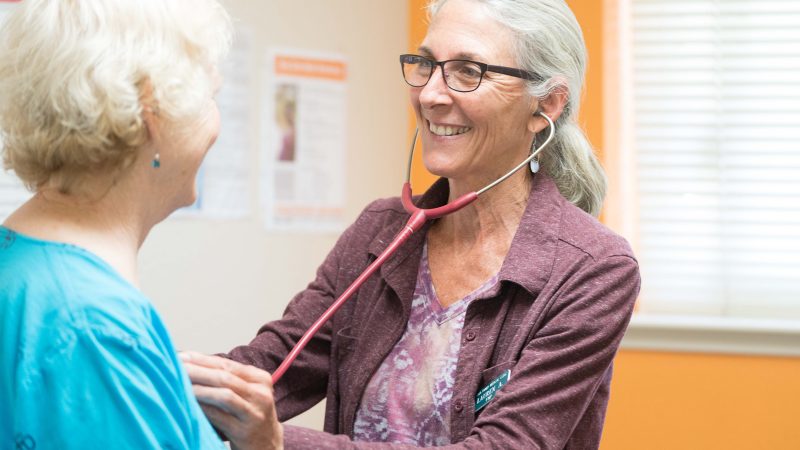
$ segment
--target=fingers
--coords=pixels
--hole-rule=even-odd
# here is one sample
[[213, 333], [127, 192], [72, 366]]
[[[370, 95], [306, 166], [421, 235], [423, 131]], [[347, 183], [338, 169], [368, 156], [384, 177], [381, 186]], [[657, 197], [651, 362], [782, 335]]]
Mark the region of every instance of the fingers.
[[190, 362], [196, 365], [216, 369], [220, 369], [232, 373], [249, 382], [263, 383], [271, 387], [272, 383], [271, 375], [267, 372], [258, 368], [217, 356], [207, 355], [196, 352], [183, 352], [179, 355], [184, 362]]
[[201, 402], [200, 406], [202, 410], [211, 423], [221, 430], [229, 439], [235, 438], [238, 424], [236, 418], [227, 412], [215, 406], [206, 404]]
[[192, 382], [195, 395], [201, 403], [211, 404], [228, 412], [243, 420], [252, 412], [247, 401], [252, 398], [257, 398], [260, 393], [257, 389], [258, 385], [252, 386], [237, 376], [221, 369], [212, 369], [190, 363], [185, 364], [187, 372]]
[[282, 447], [283, 429], [277, 418], [274, 402], [271, 376], [268, 372], [223, 358], [192, 352], [183, 352], [180, 356], [193, 385], [193, 391], [208, 419], [231, 439], [232, 448], [242, 448], [277, 449]]
[[265, 371], [222, 358], [194, 353], [186, 353], [181, 356], [190, 378], [194, 384], [227, 388], [249, 400], [261, 398], [268, 392], [271, 401], [272, 386], [270, 374]]
[[193, 391], [197, 399], [201, 406], [213, 406], [228, 415], [232, 416], [240, 421], [248, 421], [257, 420], [258, 410], [252, 407], [250, 403], [232, 390], [225, 388], [213, 387], [198, 385], [193, 385]]
[[272, 391], [265, 387], [261, 386], [252, 386], [245, 390], [243, 395], [231, 389], [224, 387], [205, 386], [200, 384], [194, 384], [193, 389], [194, 393], [198, 400], [202, 403], [213, 405], [231, 414], [244, 421], [255, 420], [259, 420], [265, 415], [271, 414], [274, 408]]
[[187, 372], [192, 382], [195, 395], [201, 403], [212, 405], [234, 416], [243, 421], [261, 421], [265, 416], [273, 413], [274, 403], [270, 374], [259, 369], [222, 358], [195, 353], [182, 353], [181, 357]]
[[238, 376], [223, 369], [210, 368], [203, 366], [197, 365], [192, 362], [186, 362], [184, 365], [193, 383], [208, 386], [228, 388], [238, 393], [247, 390], [247, 382]]

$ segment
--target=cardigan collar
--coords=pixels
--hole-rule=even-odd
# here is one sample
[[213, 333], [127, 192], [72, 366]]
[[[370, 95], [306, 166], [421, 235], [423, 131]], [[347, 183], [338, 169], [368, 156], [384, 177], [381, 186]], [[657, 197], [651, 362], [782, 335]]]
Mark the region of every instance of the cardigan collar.
[[[554, 263], [562, 212], [565, 201], [551, 178], [545, 174], [540, 172], [534, 176], [528, 201], [506, 257], [498, 274], [498, 280], [512, 282], [526, 289], [531, 295], [536, 296], [542, 289], [550, 276]], [[401, 299], [410, 301], [416, 285], [416, 280], [424, 242], [431, 223], [427, 222], [422, 229], [411, 236], [381, 268], [381, 274]], [[446, 179], [440, 178], [419, 198], [415, 198], [415, 204], [422, 208], [432, 208], [446, 204], [449, 194], [449, 186]], [[369, 245], [369, 253], [375, 256], [379, 255], [400, 229], [393, 227], [388, 227], [379, 232]], [[406, 220], [411, 216], [404, 212], [402, 220]]]

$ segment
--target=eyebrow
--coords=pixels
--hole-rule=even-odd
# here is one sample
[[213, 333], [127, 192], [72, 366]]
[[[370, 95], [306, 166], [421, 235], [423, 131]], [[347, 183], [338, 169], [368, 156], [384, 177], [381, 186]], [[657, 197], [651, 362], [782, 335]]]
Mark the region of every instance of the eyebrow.
[[[477, 55], [473, 53], [463, 52], [458, 52], [453, 59], [459, 60], [463, 60], [482, 61]], [[417, 49], [421, 56], [433, 57], [433, 53], [432, 50], [425, 46], [421, 46]]]

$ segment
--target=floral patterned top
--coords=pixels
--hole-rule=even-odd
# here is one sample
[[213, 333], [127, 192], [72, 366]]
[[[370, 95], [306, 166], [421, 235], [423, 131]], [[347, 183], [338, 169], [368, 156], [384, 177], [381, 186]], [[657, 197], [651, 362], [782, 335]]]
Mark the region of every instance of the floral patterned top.
[[433, 287], [425, 245], [418, 274], [409, 321], [402, 337], [382, 363], [369, 382], [356, 415], [354, 438], [358, 441], [403, 443], [421, 446], [438, 446], [450, 444], [450, 411], [453, 386], [466, 310], [471, 302], [490, 290], [498, 281], [498, 276], [494, 276], [473, 292], [445, 308], [440, 304]]

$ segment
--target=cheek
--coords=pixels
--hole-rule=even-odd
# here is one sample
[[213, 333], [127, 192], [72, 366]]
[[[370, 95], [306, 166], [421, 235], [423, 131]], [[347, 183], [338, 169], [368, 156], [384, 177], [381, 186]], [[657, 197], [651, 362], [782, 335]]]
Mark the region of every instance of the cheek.
[[[494, 101], [498, 108], [491, 111], [485, 112], [490, 121], [494, 122], [499, 128], [515, 135], [526, 132], [531, 114], [529, 107], [520, 96], [513, 96], [503, 95]], [[495, 117], [502, 117], [504, 120], [491, 120]]]
[[410, 88], [409, 91], [409, 100], [411, 105], [418, 117], [420, 116], [421, 107], [420, 96], [421, 88]]
[[217, 104], [215, 100], [212, 100], [208, 117], [208, 128], [215, 137], [219, 134], [221, 126], [221, 115]]
[[210, 130], [212, 131], [211, 136], [212, 136], [210, 141], [209, 148], [215, 143], [218, 137], [221, 130], [221, 121], [219, 111], [215, 109], [215, 112], [213, 120], [213, 125]]
[[198, 152], [203, 155], [213, 146], [219, 135], [221, 128], [221, 117], [215, 102], [208, 110], [207, 114], [199, 124], [195, 134], [198, 140], [195, 145], [198, 147]]

